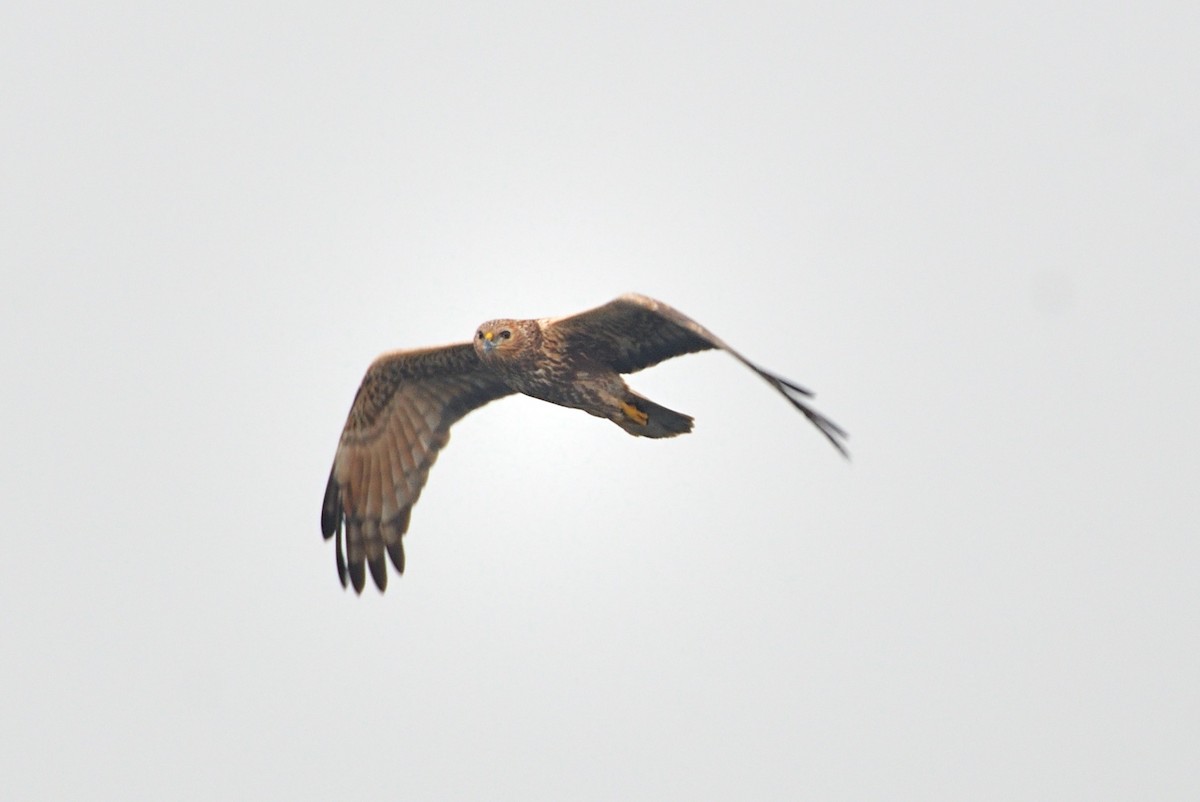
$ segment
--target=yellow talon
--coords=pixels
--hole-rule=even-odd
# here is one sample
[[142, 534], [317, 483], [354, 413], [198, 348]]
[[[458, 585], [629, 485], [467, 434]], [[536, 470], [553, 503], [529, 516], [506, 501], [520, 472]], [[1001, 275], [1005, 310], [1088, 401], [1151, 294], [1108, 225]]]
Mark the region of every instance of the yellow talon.
[[632, 404], [623, 401], [620, 406], [622, 411], [627, 418], [639, 425], [646, 425], [648, 421], [648, 415]]

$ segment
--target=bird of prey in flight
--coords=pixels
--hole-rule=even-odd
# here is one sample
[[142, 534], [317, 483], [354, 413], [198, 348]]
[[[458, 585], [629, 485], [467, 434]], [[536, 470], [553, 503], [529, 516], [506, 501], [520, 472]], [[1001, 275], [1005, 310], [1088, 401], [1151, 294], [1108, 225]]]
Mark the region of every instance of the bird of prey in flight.
[[503, 396], [520, 393], [609, 420], [634, 437], [665, 438], [690, 432], [694, 418], [659, 405], [631, 390], [622, 377], [676, 356], [712, 349], [725, 350], [764, 379], [809, 420], [846, 457], [845, 431], [807, 404], [808, 390], [749, 361], [705, 328], [669, 305], [639, 294], [627, 294], [601, 306], [565, 317], [523, 320], [497, 319], [480, 325], [471, 341], [439, 347], [396, 351], [382, 355], [368, 368], [351, 408], [337, 448], [322, 507], [321, 526], [325, 539], [336, 537], [337, 570], [344, 587], [348, 580], [360, 594], [365, 584], [364, 563], [381, 592], [387, 587], [386, 552], [397, 572], [403, 574], [405, 562], [402, 540], [431, 466], [448, 441], [450, 427], [469, 412]]

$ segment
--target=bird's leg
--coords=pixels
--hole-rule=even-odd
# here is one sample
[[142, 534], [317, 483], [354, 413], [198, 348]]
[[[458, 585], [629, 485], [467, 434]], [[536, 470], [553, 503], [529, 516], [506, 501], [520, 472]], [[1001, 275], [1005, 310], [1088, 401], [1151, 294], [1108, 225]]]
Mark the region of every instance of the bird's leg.
[[649, 418], [647, 414], [632, 404], [627, 401], [622, 401], [620, 404], [621, 411], [627, 419], [639, 425], [643, 426], [647, 424]]

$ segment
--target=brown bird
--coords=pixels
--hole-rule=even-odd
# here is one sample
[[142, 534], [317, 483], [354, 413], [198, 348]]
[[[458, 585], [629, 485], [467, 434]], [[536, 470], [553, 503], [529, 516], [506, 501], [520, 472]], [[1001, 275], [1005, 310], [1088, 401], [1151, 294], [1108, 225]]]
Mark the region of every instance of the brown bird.
[[[386, 588], [385, 550], [399, 574], [406, 567], [402, 541], [410, 516], [440, 449], [448, 443], [450, 426], [475, 408], [517, 392], [608, 419], [632, 435], [653, 438], [671, 437], [691, 431], [694, 418], [659, 405], [631, 390], [621, 377], [673, 357], [710, 349], [724, 349], [768, 382], [813, 423], [844, 457], [846, 432], [805, 403], [809, 391], [752, 363], [698, 323], [668, 305], [639, 294], [626, 294], [600, 307], [565, 317], [528, 320], [495, 319], [479, 326], [473, 341], [440, 347], [390, 352], [378, 358], [368, 369], [355, 398], [339, 442], [323, 502], [321, 525], [325, 539], [336, 536], [337, 571], [343, 587], [349, 580], [360, 594], [365, 584], [364, 562], [381, 592]], [[343, 527], [346, 540], [345, 557], [342, 544]]]

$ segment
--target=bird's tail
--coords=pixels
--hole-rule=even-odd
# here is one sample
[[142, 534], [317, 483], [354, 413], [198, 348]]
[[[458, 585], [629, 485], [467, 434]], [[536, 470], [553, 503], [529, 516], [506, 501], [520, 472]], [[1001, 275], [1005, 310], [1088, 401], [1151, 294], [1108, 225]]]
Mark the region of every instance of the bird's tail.
[[690, 432], [693, 427], [693, 418], [662, 406], [629, 390], [617, 414], [612, 420], [631, 435], [654, 438], [666, 438]]

